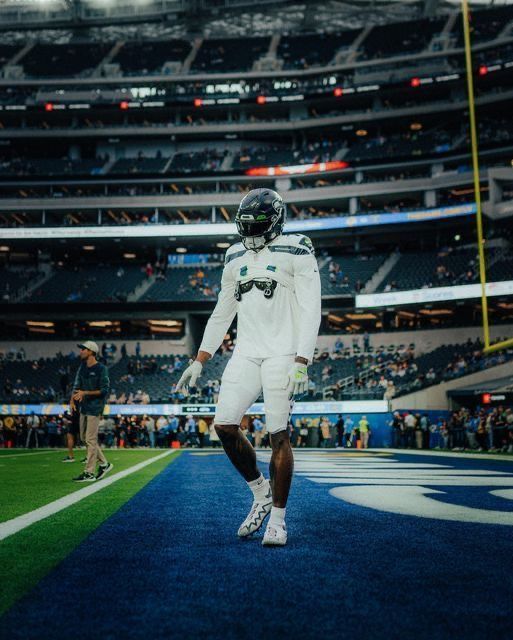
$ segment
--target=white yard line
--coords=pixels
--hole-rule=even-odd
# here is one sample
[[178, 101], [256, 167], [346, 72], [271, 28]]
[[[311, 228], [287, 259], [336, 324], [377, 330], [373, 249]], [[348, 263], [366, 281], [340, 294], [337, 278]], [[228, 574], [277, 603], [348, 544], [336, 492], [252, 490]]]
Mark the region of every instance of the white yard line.
[[38, 455], [45, 455], [43, 454], [50, 455], [56, 453], [61, 453], [62, 455], [62, 450], [47, 450], [43, 451], [29, 452], [24, 453], [2, 454], [0, 456], [0, 460], [8, 458], [23, 457]]
[[35, 523], [59, 512], [120, 480], [169, 455], [175, 451], [169, 450], [161, 454], [139, 463], [120, 472], [101, 480], [52, 502], [44, 506], [0, 524], [0, 541], [14, 534]]
[[386, 452], [398, 454], [447, 457], [464, 458], [482, 460], [497, 460], [509, 462], [513, 462], [513, 456], [508, 456], [504, 454], [486, 454], [474, 453], [452, 452], [432, 450], [423, 450], [383, 448], [370, 448], [364, 451]]

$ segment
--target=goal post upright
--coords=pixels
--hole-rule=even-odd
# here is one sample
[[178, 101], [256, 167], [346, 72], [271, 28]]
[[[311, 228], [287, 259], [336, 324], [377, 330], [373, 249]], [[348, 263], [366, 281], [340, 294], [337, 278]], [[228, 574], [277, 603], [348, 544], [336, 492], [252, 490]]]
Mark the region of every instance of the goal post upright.
[[482, 206], [481, 197], [477, 130], [476, 126], [475, 105], [472, 59], [471, 50], [469, 12], [468, 0], [462, 0], [462, 12], [466, 67], [468, 99], [468, 106], [470, 126], [471, 152], [472, 158], [474, 191], [476, 207], [476, 218], [479, 264], [479, 272], [481, 288], [481, 299], [484, 349], [486, 353], [490, 348], [490, 339], [488, 305], [486, 289], [486, 271], [482, 217]]

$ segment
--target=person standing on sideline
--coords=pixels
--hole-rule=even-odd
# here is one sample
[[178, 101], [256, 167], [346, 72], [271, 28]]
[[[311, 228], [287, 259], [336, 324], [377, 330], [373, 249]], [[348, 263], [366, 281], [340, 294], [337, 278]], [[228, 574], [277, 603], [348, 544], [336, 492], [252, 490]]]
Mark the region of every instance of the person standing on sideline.
[[[87, 341], [79, 345], [81, 362], [73, 386], [70, 408], [74, 410], [78, 407], [80, 414], [80, 438], [86, 444], [87, 452], [86, 466], [84, 472], [72, 479], [77, 482], [90, 482], [100, 479], [113, 469], [113, 465], [107, 461], [100, 447], [98, 440], [99, 423], [108, 397], [110, 385], [107, 367], [96, 359], [98, 352], [98, 345], [92, 341]], [[95, 476], [97, 461], [100, 465]]]
[[[238, 326], [236, 347], [224, 371], [215, 417], [215, 425], [225, 451], [234, 466], [246, 481], [254, 499], [250, 512], [237, 531], [240, 538], [249, 536], [260, 528], [269, 514], [270, 518], [262, 541], [263, 545], [284, 546], [287, 542], [285, 515], [293, 471], [293, 455], [287, 428], [294, 398], [302, 396], [308, 389], [308, 365], [312, 362], [321, 318], [321, 286], [318, 266], [310, 238], [299, 234], [282, 235], [286, 217], [286, 207], [280, 195], [269, 188], [259, 188], [246, 193], [240, 204], [234, 221], [241, 241], [227, 250], [217, 305], [209, 320], [196, 358], [183, 373], [176, 387], [194, 387], [205, 363], [217, 352], [236, 314]], [[270, 435], [272, 452], [269, 470], [271, 482], [264, 478], [257, 466], [255, 450], [240, 430], [243, 416], [263, 390], [267, 431]]]
[[27, 429], [27, 435], [25, 447], [27, 448], [31, 448], [32, 435], [34, 438], [35, 447], [39, 448], [38, 430], [42, 421], [40, 419], [33, 410], [26, 421]]
[[338, 448], [344, 448], [344, 421], [342, 415], [338, 414], [338, 419], [335, 425], [337, 441], [336, 446]]
[[347, 417], [344, 423], [344, 428], [345, 448], [350, 448], [352, 445], [352, 440], [354, 433], [354, 423], [350, 416]]
[[156, 432], [155, 419], [150, 415], [145, 416], [144, 425], [147, 431], [149, 440], [149, 446], [154, 449], [156, 445], [156, 435], [155, 430]]
[[258, 415], [253, 420], [254, 437], [255, 443], [255, 448], [262, 448], [262, 443], [266, 433], [265, 429], [265, 425]]
[[68, 463], [75, 462], [74, 451], [74, 447], [79, 437], [80, 429], [79, 425], [80, 419], [80, 415], [77, 410], [73, 410], [70, 415], [65, 413], [63, 420], [63, 424], [65, 429], [66, 439], [66, 445], [68, 449], [68, 455], [61, 462]]
[[365, 415], [364, 414], [358, 424], [358, 427], [360, 434], [361, 445], [362, 449], [367, 449], [368, 447], [370, 431], [370, 426]]
[[199, 446], [202, 449], [205, 445], [205, 438], [208, 433], [208, 427], [207, 423], [202, 416], [198, 420], [198, 425], [197, 423], [198, 428]]

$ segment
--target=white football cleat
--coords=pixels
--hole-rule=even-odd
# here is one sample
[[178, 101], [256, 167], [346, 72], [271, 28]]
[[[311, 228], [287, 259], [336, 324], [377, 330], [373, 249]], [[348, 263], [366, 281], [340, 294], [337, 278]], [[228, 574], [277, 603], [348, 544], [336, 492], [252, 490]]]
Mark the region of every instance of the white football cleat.
[[262, 545], [267, 546], [285, 546], [287, 542], [287, 532], [286, 528], [285, 523], [281, 526], [277, 526], [273, 524], [269, 523], [267, 526], [262, 542]]
[[272, 494], [270, 485], [263, 500], [254, 500], [250, 512], [239, 528], [238, 533], [238, 537], [247, 537], [259, 530], [267, 517], [270, 514], [272, 506]]

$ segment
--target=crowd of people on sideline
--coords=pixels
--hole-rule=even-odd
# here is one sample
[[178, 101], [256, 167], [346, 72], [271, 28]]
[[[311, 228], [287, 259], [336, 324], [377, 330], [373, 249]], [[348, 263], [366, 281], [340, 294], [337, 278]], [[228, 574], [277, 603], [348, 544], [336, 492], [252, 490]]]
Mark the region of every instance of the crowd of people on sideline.
[[399, 412], [394, 412], [390, 425], [392, 429], [392, 447], [397, 448], [422, 449], [465, 450], [501, 452], [513, 453], [513, 410], [509, 407], [498, 406], [491, 408], [478, 407], [475, 411], [464, 407], [452, 412], [448, 418], [441, 416], [436, 419], [432, 420], [427, 413]]
[[[390, 433], [389, 443], [392, 448], [412, 449], [469, 450], [513, 453], [513, 408], [499, 406], [491, 408], [480, 407], [475, 410], [462, 408], [449, 414], [433, 418], [426, 412], [396, 411], [389, 422]], [[221, 446], [210, 417], [199, 415], [147, 415], [108, 415], [103, 417], [99, 426], [99, 440], [101, 445], [108, 448], [170, 447], [183, 448], [190, 447]], [[292, 446], [299, 448], [328, 448], [365, 449], [372, 446], [372, 418], [346, 415], [330, 416], [293, 416], [289, 424]], [[67, 413], [59, 415], [38, 415], [33, 412], [28, 415], [0, 415], [0, 448], [56, 448], [66, 446], [66, 434], [71, 430], [71, 416]], [[264, 416], [256, 415], [244, 420], [241, 429], [251, 443], [257, 448], [269, 447], [269, 439]]]

